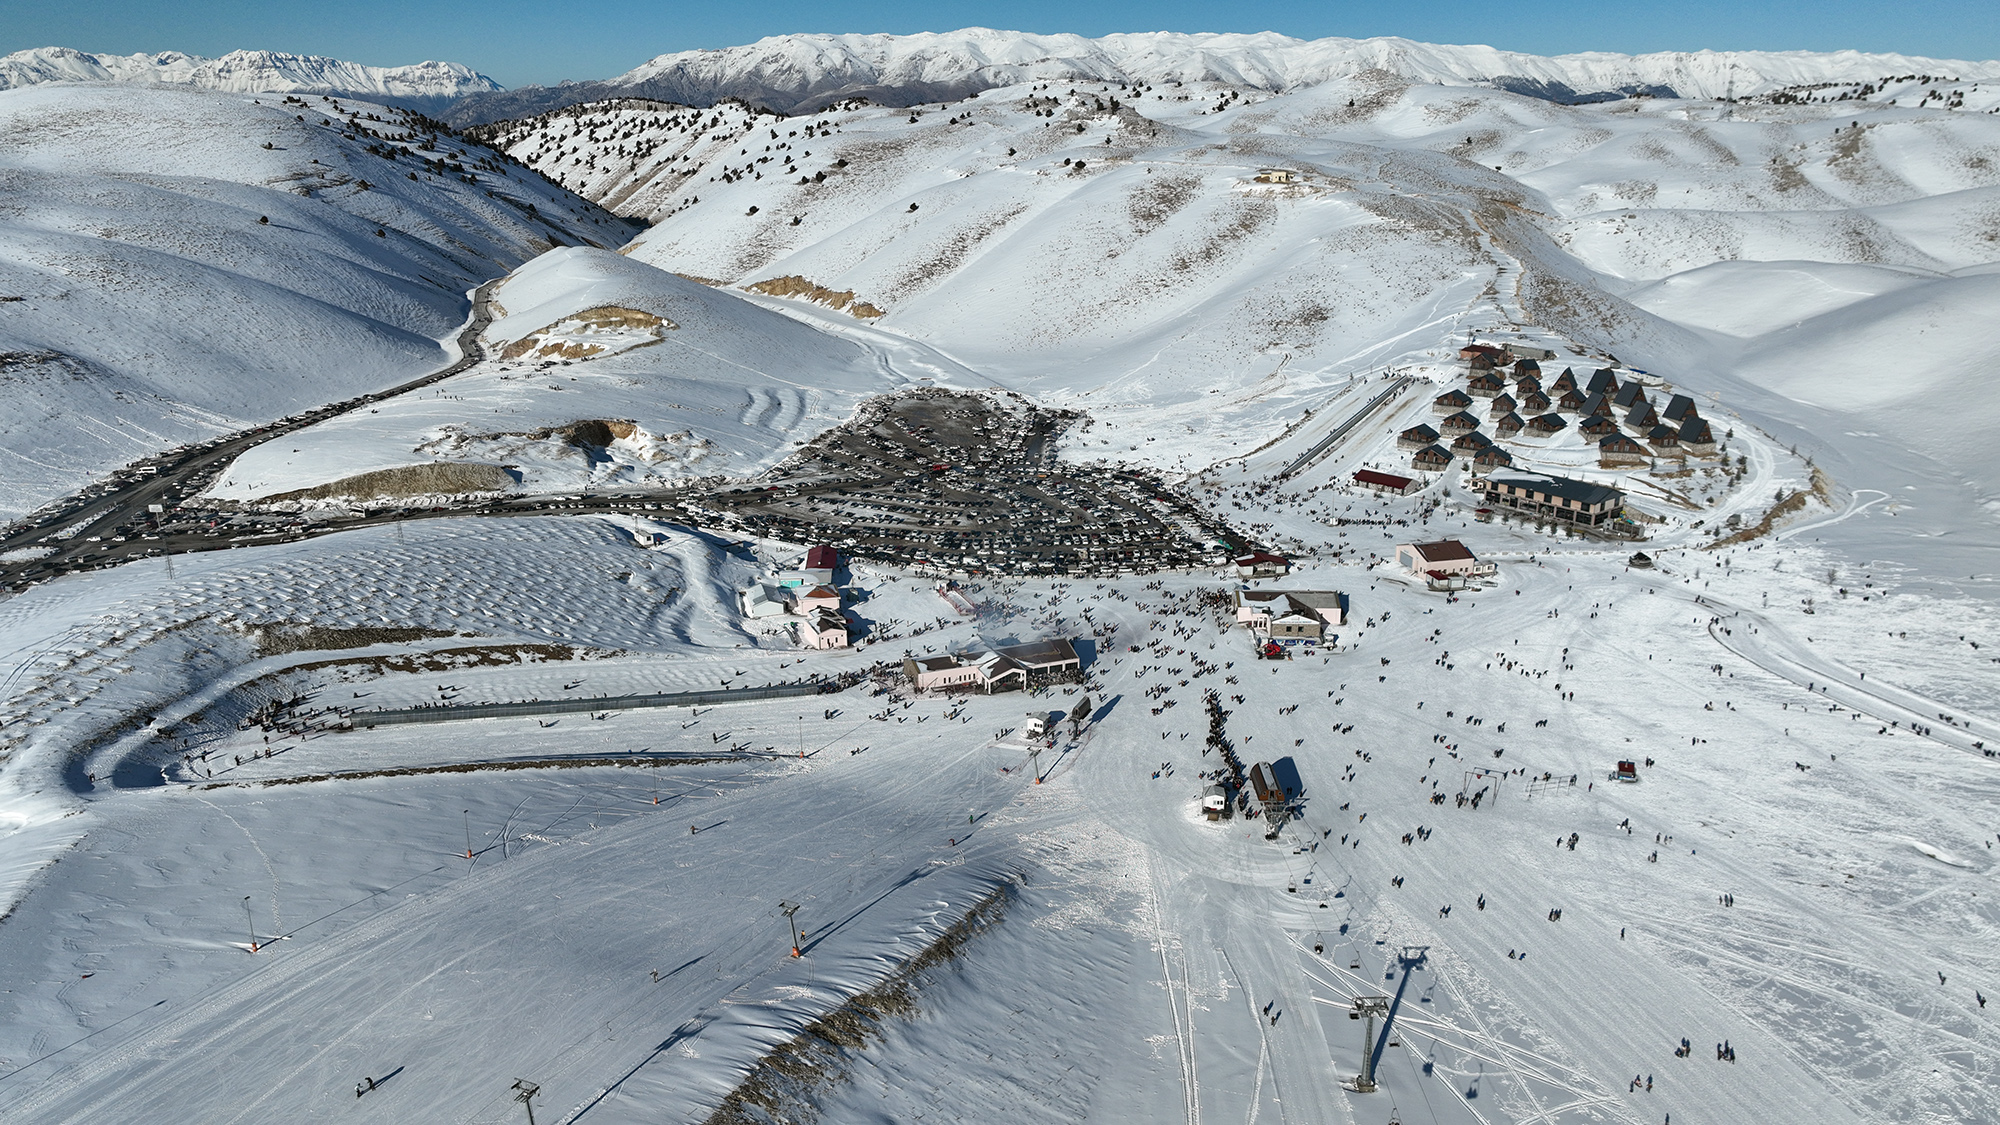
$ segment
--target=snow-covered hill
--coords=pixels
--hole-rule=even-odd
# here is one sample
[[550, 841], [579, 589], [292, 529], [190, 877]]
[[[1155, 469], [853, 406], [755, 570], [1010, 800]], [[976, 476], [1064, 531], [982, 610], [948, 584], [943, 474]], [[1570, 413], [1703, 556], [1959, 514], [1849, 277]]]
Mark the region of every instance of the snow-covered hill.
[[786, 112], [808, 112], [856, 95], [895, 107], [959, 99], [984, 90], [1036, 82], [1105, 82], [1123, 84], [1217, 83], [1264, 92], [1292, 90], [1366, 73], [1385, 73], [1414, 82], [1490, 86], [1561, 102], [1613, 100], [1639, 93], [1695, 98], [1742, 97], [1806, 85], [1869, 82], [1901, 75], [1972, 80], [2000, 77], [2000, 61], [1958, 61], [1853, 51], [1819, 52], [1692, 51], [1629, 55], [1601, 52], [1546, 57], [1476, 45], [1440, 45], [1395, 38], [1301, 40], [1270, 32], [1251, 34], [1132, 33], [1095, 38], [971, 28], [941, 34], [784, 34], [733, 48], [667, 53], [612, 79], [470, 96], [451, 111], [454, 122], [471, 123], [527, 116], [568, 105], [621, 96], [646, 97], [706, 106], [728, 96]]
[[[1316, 406], [1354, 374], [1447, 358], [1467, 334], [1517, 324], [1555, 333], [1584, 356], [1616, 356], [1746, 408], [1858, 486], [1897, 464], [1896, 484], [1938, 489], [1936, 512], [2000, 497], [2000, 476], [1979, 449], [2000, 419], [2000, 386], [1968, 377], [1996, 296], [1988, 275], [2000, 244], [2000, 91], [1962, 82], [1913, 107], [1879, 88], [1866, 100], [1725, 104], [1657, 98], [1570, 107], [1485, 88], [1409, 82], [1378, 72], [1268, 96], [1221, 84], [1025, 84], [938, 107], [898, 110], [849, 103], [796, 119], [724, 103], [703, 110], [636, 100], [580, 107], [476, 131], [581, 194], [655, 223], [628, 252], [675, 272], [785, 292], [846, 294], [884, 315], [871, 323], [943, 351], [974, 369], [1096, 413], [1102, 441], [1178, 469], [1199, 434], [1204, 457], [1224, 456]], [[799, 297], [801, 314], [853, 321]], [[1282, 169], [1294, 183], [1258, 183], [1261, 169]]]
[[385, 101], [409, 108], [433, 112], [454, 100], [472, 94], [498, 91], [503, 88], [491, 79], [457, 63], [431, 61], [396, 67], [370, 66], [324, 57], [260, 50], [240, 50], [212, 59], [177, 52], [143, 53], [126, 56], [89, 53], [59, 46], [19, 51], [0, 58], [0, 90], [40, 84], [108, 81], [181, 85], [239, 93], [322, 94]]
[[[507, 465], [524, 491], [563, 492], [610, 486], [672, 486], [700, 476], [751, 476], [806, 438], [851, 416], [861, 399], [914, 384], [885, 349], [842, 339], [729, 293], [687, 280], [627, 256], [583, 246], [544, 253], [499, 284], [492, 293], [499, 316], [486, 334], [490, 354], [500, 357], [452, 380], [447, 395], [402, 395], [371, 411], [348, 414], [254, 449], [235, 462], [211, 492], [222, 500], [252, 500], [293, 492], [371, 471], [441, 460]], [[577, 424], [604, 424], [608, 441], [588, 442], [575, 438]]]
[[0, 93], [0, 313], [0, 455], [6, 465], [0, 513], [19, 514], [141, 455], [414, 377], [449, 360], [441, 342], [465, 316], [467, 290], [556, 244], [622, 244], [634, 228], [491, 152], [369, 104], [313, 98], [277, 99], [166, 87], [53, 85]]

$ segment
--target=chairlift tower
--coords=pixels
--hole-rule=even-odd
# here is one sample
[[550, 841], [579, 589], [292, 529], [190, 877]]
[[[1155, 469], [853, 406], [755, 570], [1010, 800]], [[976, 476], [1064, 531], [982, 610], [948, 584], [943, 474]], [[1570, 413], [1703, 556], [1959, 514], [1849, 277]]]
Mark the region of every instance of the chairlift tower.
[[535, 1125], [531, 1099], [539, 1094], [539, 1085], [524, 1079], [517, 1079], [511, 1088], [515, 1095], [515, 1099], [523, 1104], [526, 1110], [529, 1125]]
[[1375, 1021], [1377, 1017], [1387, 1018], [1390, 1008], [1390, 999], [1382, 996], [1355, 997], [1349, 1015], [1350, 1020], [1364, 1020], [1364, 1034], [1361, 1071], [1352, 1081], [1343, 1085], [1356, 1092], [1375, 1092], [1378, 1088], [1374, 1078]]
[[781, 900], [780, 907], [782, 912], [790, 924], [792, 936], [791, 957], [801, 957], [800, 938], [795, 917], [797, 911], [801, 908], [801, 904]]

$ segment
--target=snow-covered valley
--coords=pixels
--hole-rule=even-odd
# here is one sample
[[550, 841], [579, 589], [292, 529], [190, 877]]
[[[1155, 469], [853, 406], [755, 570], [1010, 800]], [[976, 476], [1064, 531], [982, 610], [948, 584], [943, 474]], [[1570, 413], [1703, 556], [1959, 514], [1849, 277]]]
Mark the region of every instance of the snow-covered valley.
[[[59, 534], [13, 559], [0, 616], [0, 1107], [7, 1121], [518, 1120], [527, 1088], [537, 1121], [845, 1121], [1962, 1122], [2000, 1119], [1993, 802], [1999, 796], [1996, 387], [1978, 351], [2000, 296], [2000, 94], [1979, 64], [1877, 85], [1882, 57], [1778, 56], [1763, 87], [1565, 105], [1491, 85], [1503, 73], [1578, 84], [1585, 55], [1466, 71], [1464, 49], [1409, 45], [1435, 75], [1361, 68], [1281, 42], [1229, 44], [1237, 77], [1134, 69], [1192, 46], [1131, 36], [1103, 81], [1011, 71], [996, 45], [973, 97], [836, 101], [809, 114], [625, 99], [454, 132], [378, 105], [250, 90], [46, 83], [1, 92], [0, 350], [10, 515], [145, 455], [411, 380], [454, 359], [470, 291], [486, 282], [463, 370], [256, 443], [158, 516], [161, 549], [110, 565]], [[1016, 506], [1002, 527], [913, 539], [925, 562], [844, 551], [829, 575], [758, 511], [817, 511], [824, 542], [882, 514], [957, 529], [982, 488]], [[1073, 639], [1081, 671], [1022, 692], [914, 690], [938, 657]], [[916, 91], [965, 77], [939, 41], [847, 39], [856, 79]], [[1619, 492], [1620, 518], [1598, 525], [1511, 509], [1481, 482], [1540, 474]], [[1167, 534], [1290, 573], [1141, 566], [1129, 515], [1082, 480], [1117, 481]], [[1279, 591], [1339, 591], [1337, 618], [1286, 644], [1241, 608]], [[1286, 794], [1211, 821], [1200, 810], [1227, 757], [1270, 764]], [[1488, 569], [1425, 575], [1398, 548], [1450, 539]], [[1629, 61], [1600, 64], [1602, 84], [1691, 82]], [[1005, 562], [1029, 540], [1070, 560], [1068, 575]], [[685, 73], [743, 61], [725, 52], [653, 64]], [[1058, 440], [1006, 430], [1033, 406]], [[27, 555], [76, 564], [19, 579]]]

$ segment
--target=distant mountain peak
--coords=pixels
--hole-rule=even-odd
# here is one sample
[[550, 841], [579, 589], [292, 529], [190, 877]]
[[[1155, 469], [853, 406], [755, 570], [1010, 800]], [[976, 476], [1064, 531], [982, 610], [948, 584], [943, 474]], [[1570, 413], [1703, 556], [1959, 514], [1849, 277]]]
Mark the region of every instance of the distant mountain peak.
[[238, 50], [213, 59], [173, 51], [127, 55], [96, 54], [65, 47], [44, 47], [0, 56], [0, 89], [64, 82], [120, 82], [173, 84], [240, 93], [324, 94], [393, 100], [422, 107], [439, 107], [469, 95], [502, 91], [498, 83], [459, 63], [428, 61], [400, 67], [376, 67], [325, 57], [264, 50]]

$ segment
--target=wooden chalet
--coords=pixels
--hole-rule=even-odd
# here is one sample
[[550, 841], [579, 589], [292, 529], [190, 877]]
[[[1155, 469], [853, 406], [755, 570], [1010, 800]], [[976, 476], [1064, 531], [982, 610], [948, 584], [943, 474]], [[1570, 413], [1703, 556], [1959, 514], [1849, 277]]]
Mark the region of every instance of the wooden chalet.
[[1579, 389], [1573, 370], [1566, 368], [1547, 389], [1547, 393], [1553, 396], [1557, 396], [1566, 391], [1573, 391]]
[[1620, 409], [1628, 412], [1650, 401], [1637, 381], [1629, 381], [1619, 387], [1613, 397], [1613, 404]]
[[1678, 426], [1689, 417], [1698, 417], [1698, 411], [1694, 402], [1689, 396], [1682, 394], [1674, 394], [1662, 414], [1665, 422]]
[[1529, 433], [1538, 436], [1549, 436], [1562, 432], [1569, 424], [1557, 413], [1545, 413], [1534, 417], [1528, 421], [1526, 428]]
[[1645, 440], [1657, 456], [1684, 457], [1685, 451], [1681, 449], [1676, 428], [1662, 424], [1655, 424], [1647, 430]]
[[1647, 464], [1647, 451], [1639, 442], [1624, 434], [1614, 432], [1599, 439], [1598, 446], [1600, 467], [1609, 468]]
[[1585, 390], [1587, 394], [1614, 394], [1621, 388], [1613, 369], [1607, 368], [1600, 368], [1594, 372]]
[[1503, 392], [1505, 388], [1505, 381], [1499, 374], [1489, 370], [1474, 373], [1468, 381], [1467, 390], [1474, 397], [1490, 398]]
[[1492, 441], [1476, 429], [1463, 434], [1454, 440], [1450, 447], [1453, 452], [1462, 456], [1466, 456], [1492, 445]]
[[1573, 387], [1562, 392], [1556, 401], [1555, 406], [1556, 411], [1562, 413], [1581, 413], [1586, 398]]
[[1447, 436], [1460, 434], [1478, 429], [1480, 423], [1477, 417], [1466, 411], [1461, 410], [1441, 420], [1439, 427], [1440, 431]]
[[1420, 449], [1437, 441], [1440, 435], [1437, 431], [1428, 425], [1420, 424], [1402, 432], [1398, 437], [1397, 444], [1399, 449], [1409, 451]]
[[1489, 418], [1495, 418], [1514, 411], [1518, 404], [1512, 396], [1502, 393], [1494, 397], [1489, 404]]
[[1522, 413], [1531, 415], [1549, 412], [1552, 406], [1550, 398], [1545, 394], [1537, 390], [1523, 393], [1519, 396], [1519, 408]]
[[1640, 431], [1646, 430], [1659, 423], [1659, 417], [1657, 411], [1651, 403], [1642, 403], [1626, 414], [1626, 423], [1630, 428]]
[[1687, 452], [1699, 456], [1709, 456], [1715, 454], [1717, 445], [1709, 425], [1705, 420], [1695, 416], [1689, 416], [1680, 425], [1677, 435], [1680, 444]]
[[1433, 403], [1433, 413], [1442, 416], [1465, 410], [1472, 405], [1472, 397], [1462, 390], [1452, 389], [1434, 398]]
[[1594, 414], [1586, 417], [1579, 427], [1581, 434], [1592, 439], [1600, 439], [1620, 432], [1617, 423], [1610, 418], [1600, 414]]
[[1475, 554], [1460, 541], [1448, 539], [1427, 543], [1412, 543], [1398, 544], [1395, 549], [1396, 564], [1407, 569], [1410, 574], [1420, 577], [1435, 574], [1453, 574], [1470, 577], [1488, 576], [1498, 572], [1494, 563], [1480, 561]]
[[1602, 416], [1608, 418], [1613, 417], [1613, 408], [1609, 397], [1601, 392], [1588, 394], [1582, 405], [1581, 412], [1587, 416]]
[[1511, 468], [1514, 463], [1510, 453], [1494, 444], [1480, 450], [1471, 459], [1472, 471], [1476, 474], [1488, 472], [1497, 469]]
[[1452, 454], [1440, 445], [1432, 444], [1412, 455], [1412, 467], [1420, 471], [1441, 472], [1449, 468], [1452, 460]]
[[1493, 423], [1497, 436], [1504, 438], [1512, 437], [1521, 432], [1525, 424], [1520, 414], [1511, 412], [1500, 417]]

